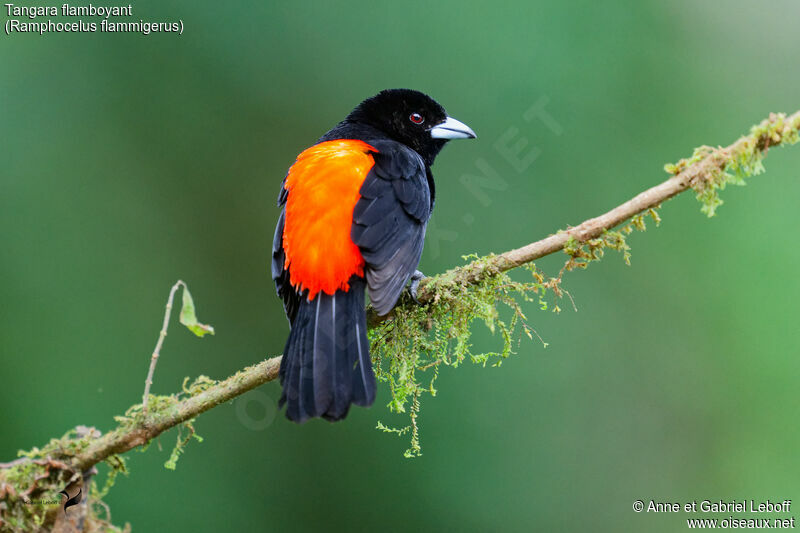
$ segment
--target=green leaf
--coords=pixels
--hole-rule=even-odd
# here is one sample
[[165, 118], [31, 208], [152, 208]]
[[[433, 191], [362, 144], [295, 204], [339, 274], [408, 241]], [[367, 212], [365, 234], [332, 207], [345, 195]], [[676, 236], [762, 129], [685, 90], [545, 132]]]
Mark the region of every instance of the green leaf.
[[186, 285], [184, 283], [182, 299], [183, 299], [182, 308], [180, 314], [180, 322], [188, 328], [193, 333], [198, 337], [202, 337], [207, 334], [215, 335], [214, 328], [209, 325], [199, 323], [196, 316], [195, 306], [191, 295]]

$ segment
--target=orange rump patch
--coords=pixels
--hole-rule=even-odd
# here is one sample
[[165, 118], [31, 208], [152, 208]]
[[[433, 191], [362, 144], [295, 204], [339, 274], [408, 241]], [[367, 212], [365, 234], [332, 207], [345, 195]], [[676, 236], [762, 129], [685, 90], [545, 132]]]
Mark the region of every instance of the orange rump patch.
[[360, 197], [359, 189], [375, 161], [370, 153], [378, 151], [361, 140], [335, 140], [320, 143], [303, 151], [289, 170], [284, 187], [289, 192], [286, 204], [283, 243], [285, 254], [285, 268], [289, 269], [291, 285], [298, 291], [308, 289], [308, 300], [313, 299], [320, 291], [333, 295], [337, 289], [349, 290], [348, 281], [353, 274], [363, 276], [364, 259], [350, 237], [354, 207]]

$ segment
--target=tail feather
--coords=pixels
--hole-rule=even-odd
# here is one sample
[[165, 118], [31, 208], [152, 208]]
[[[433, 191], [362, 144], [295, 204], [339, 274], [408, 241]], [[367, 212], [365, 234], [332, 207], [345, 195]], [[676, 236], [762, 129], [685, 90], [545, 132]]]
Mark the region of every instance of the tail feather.
[[296, 317], [293, 328], [296, 333], [292, 343], [287, 343], [282, 360], [279, 375], [283, 390], [279, 405], [287, 404], [287, 417], [297, 421], [300, 417], [300, 406], [301, 376], [303, 361], [303, 354], [309, 352], [311, 348], [306, 332], [308, 328], [308, 315]]
[[284, 353], [279, 374], [283, 390], [279, 405], [287, 405], [286, 415], [290, 420], [301, 422], [314, 417], [322, 417], [333, 422], [346, 416], [351, 404], [366, 406], [373, 404], [376, 393], [376, 382], [369, 355], [364, 298], [365, 282], [363, 278], [352, 277], [348, 291], [338, 291], [333, 295], [318, 293], [312, 301], [301, 300]]
[[317, 298], [317, 304], [315, 320], [316, 324], [312, 360], [312, 368], [313, 382], [310, 388], [314, 398], [314, 405], [318, 412], [326, 406], [330, 405], [335, 393], [335, 376], [336, 362], [335, 358], [336, 352], [336, 297], [332, 298]]
[[[350, 367], [350, 357], [332, 357], [330, 370], [327, 374], [330, 380], [332, 391], [332, 402], [325, 417], [330, 420], [338, 420], [344, 418], [348, 413], [351, 401], [351, 395], [353, 380], [353, 373]], [[331, 329], [334, 333], [333, 346], [346, 345], [348, 337], [352, 335], [351, 330], [355, 322], [349, 313], [351, 309], [357, 311], [357, 305], [346, 306], [338, 305], [338, 310], [334, 298], [334, 308], [338, 311], [332, 319], [331, 324]], [[357, 288], [351, 286], [351, 292]]]
[[362, 406], [371, 405], [375, 398], [374, 376], [372, 372], [368, 344], [366, 341], [366, 334], [362, 332], [360, 324], [356, 324], [356, 335], [360, 337], [364, 337], [365, 342], [361, 343], [357, 346], [357, 350], [353, 355], [354, 357], [351, 366], [355, 368], [356, 372], [356, 376], [354, 376], [353, 393], [353, 403]]

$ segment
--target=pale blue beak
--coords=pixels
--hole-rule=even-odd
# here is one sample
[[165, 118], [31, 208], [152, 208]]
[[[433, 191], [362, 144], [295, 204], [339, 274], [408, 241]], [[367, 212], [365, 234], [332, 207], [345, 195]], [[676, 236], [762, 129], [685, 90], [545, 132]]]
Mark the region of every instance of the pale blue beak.
[[445, 121], [431, 128], [430, 132], [431, 138], [442, 139], [460, 139], [475, 138], [477, 137], [474, 131], [468, 126], [460, 121], [448, 116], [447, 116]]

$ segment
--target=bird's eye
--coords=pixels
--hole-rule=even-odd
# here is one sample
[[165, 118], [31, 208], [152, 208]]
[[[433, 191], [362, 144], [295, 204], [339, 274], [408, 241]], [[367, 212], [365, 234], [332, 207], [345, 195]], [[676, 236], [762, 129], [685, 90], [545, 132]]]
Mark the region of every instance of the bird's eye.
[[409, 119], [412, 123], [417, 124], [421, 124], [424, 122], [424, 118], [421, 114], [417, 113], [412, 113], [409, 117]]

